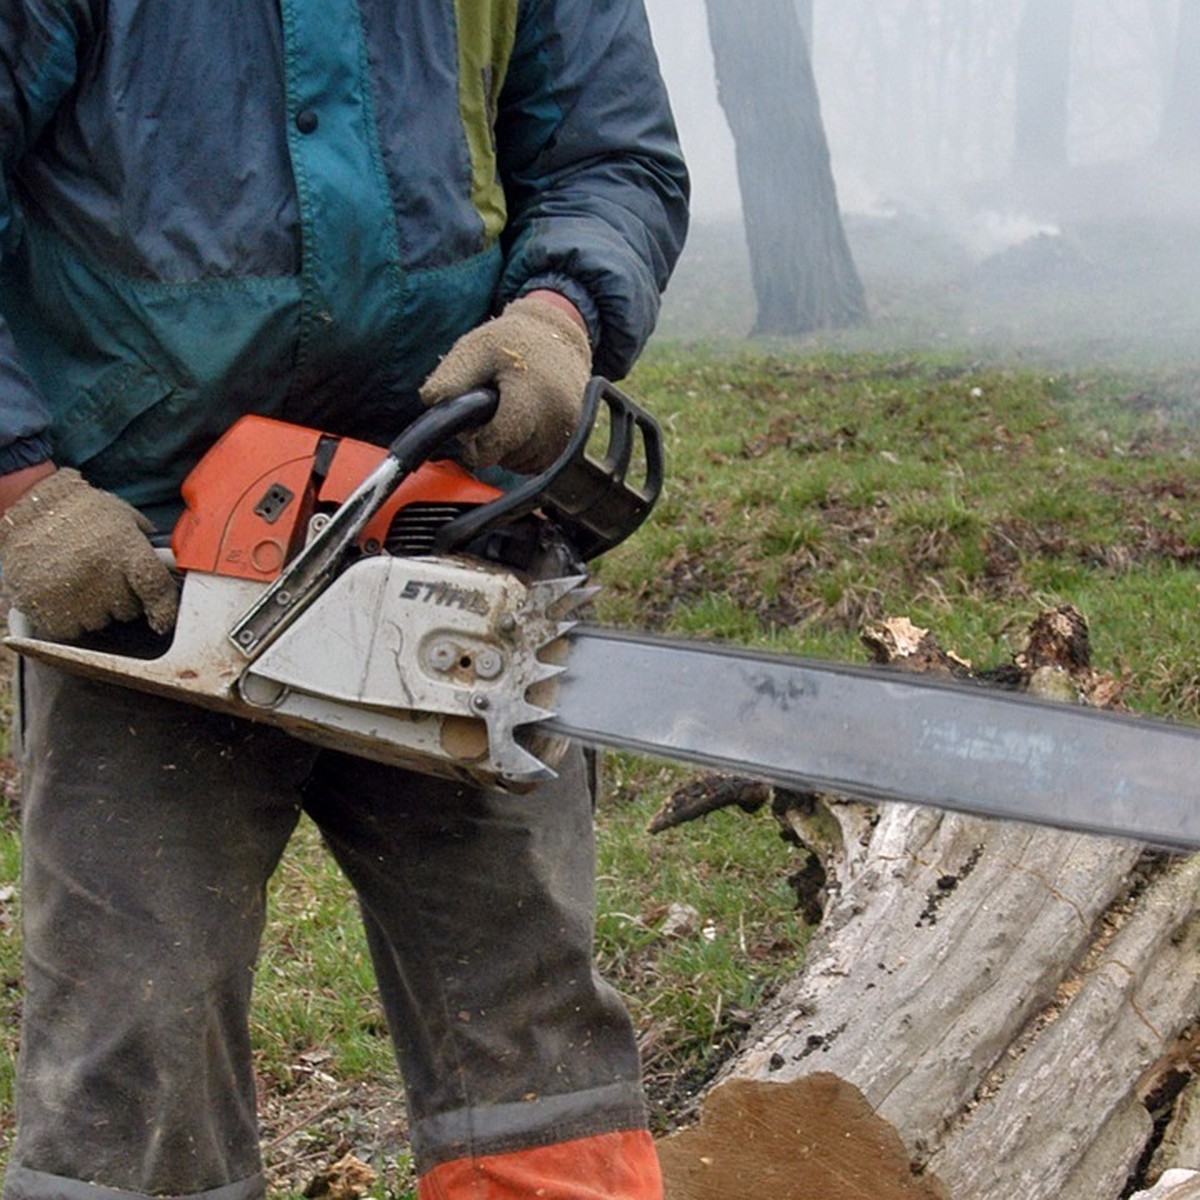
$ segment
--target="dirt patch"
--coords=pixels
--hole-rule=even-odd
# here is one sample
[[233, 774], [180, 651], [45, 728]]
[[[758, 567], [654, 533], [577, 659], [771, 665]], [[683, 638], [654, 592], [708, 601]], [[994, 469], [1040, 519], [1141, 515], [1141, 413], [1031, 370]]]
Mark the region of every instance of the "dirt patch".
[[340, 1189], [344, 1200], [355, 1180], [366, 1182], [366, 1172], [339, 1169], [338, 1164], [361, 1163], [369, 1167], [374, 1181], [370, 1186], [382, 1185], [382, 1194], [399, 1197], [414, 1185], [408, 1150], [408, 1124], [399, 1080], [348, 1084], [317, 1071], [299, 1087], [284, 1093], [269, 1081], [260, 1080], [259, 1106], [264, 1163], [270, 1195], [327, 1196]]

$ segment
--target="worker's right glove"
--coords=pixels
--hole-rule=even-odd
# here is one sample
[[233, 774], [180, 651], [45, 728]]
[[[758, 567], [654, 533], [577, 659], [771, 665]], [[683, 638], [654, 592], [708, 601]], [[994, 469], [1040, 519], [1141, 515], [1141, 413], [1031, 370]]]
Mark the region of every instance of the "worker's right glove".
[[61, 468], [32, 486], [0, 518], [0, 559], [5, 583], [17, 608], [30, 619], [39, 634], [54, 639], [71, 639], [114, 622], [131, 620], [143, 613], [154, 631], [165, 634], [173, 627], [178, 607], [178, 589], [174, 578], [145, 537], [152, 527], [136, 509], [112, 493], [91, 487], [74, 469]]
[[567, 445], [581, 418], [583, 395], [590, 378], [592, 358], [587, 334], [565, 311], [530, 294], [509, 303], [500, 315], [460, 337], [422, 387], [419, 395], [427, 406], [485, 384], [493, 384], [500, 394], [496, 415], [488, 425], [462, 438], [468, 466], [479, 468], [496, 464], [528, 475], [550, 467]]

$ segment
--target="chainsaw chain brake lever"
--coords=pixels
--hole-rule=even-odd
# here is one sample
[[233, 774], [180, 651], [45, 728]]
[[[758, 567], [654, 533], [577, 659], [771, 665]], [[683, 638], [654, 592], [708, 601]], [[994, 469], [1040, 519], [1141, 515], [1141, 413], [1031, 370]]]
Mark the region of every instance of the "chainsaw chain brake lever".
[[337, 572], [362, 531], [403, 480], [454, 437], [485, 425], [495, 415], [499, 398], [495, 389], [482, 388], [436, 403], [415, 420], [391, 443], [383, 460], [338, 507], [321, 530], [284, 569], [229, 631], [230, 640], [248, 657], [253, 657], [306, 608]]
[[492, 532], [538, 509], [556, 524], [584, 563], [604, 554], [632, 534], [649, 515], [662, 490], [664, 472], [661, 429], [652, 417], [608, 380], [595, 376], [585, 389], [581, 419], [565, 450], [547, 470], [524, 480], [496, 500], [469, 510], [440, 527], [433, 546], [439, 554], [464, 549]]

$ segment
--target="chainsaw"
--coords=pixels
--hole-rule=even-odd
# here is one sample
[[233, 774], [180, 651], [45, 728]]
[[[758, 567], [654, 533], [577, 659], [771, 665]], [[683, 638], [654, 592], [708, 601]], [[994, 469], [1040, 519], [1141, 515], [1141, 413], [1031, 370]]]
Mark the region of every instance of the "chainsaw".
[[164, 553], [183, 577], [178, 622], [163, 652], [147, 657], [42, 639], [17, 612], [10, 618], [10, 647], [59, 667], [283, 727], [302, 739], [418, 771], [522, 792], [551, 777], [571, 740], [752, 775], [782, 786], [874, 801], [900, 801], [1114, 836], [1176, 849], [1200, 848], [1200, 730], [1177, 723], [1045, 701], [965, 682], [596, 627], [580, 621], [580, 608], [594, 592], [587, 565], [638, 530], [663, 487], [662, 434], [652, 417], [612, 383], [595, 377], [586, 389], [581, 423], [552, 467], [504, 488], [472, 476], [450, 453], [456, 439], [492, 419], [498, 396], [483, 388], [432, 406], [385, 448], [258, 416], [243, 416], [210, 450], [182, 484], [185, 507]]

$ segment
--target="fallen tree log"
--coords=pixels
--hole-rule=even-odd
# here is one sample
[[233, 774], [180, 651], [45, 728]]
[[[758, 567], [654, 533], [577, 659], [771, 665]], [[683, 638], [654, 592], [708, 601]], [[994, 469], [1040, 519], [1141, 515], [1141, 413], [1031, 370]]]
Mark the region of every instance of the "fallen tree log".
[[[1186, 1121], [1200, 1067], [1200, 857], [1170, 856], [1129, 843], [900, 805], [872, 808], [827, 797], [776, 796], [773, 809], [792, 837], [821, 862], [827, 905], [803, 971], [759, 1014], [746, 1042], [709, 1092], [699, 1125], [661, 1140], [668, 1200], [708, 1200], [735, 1194], [769, 1194], [776, 1200], [915, 1197], [928, 1200], [1117, 1200], [1149, 1185], [1168, 1167], [1200, 1167], [1200, 1137]], [[1043, 690], [1113, 698], [1120, 688], [1087, 666], [1086, 622], [1062, 608], [1040, 617], [1010, 672]], [[925, 641], [921, 655], [957, 673], [962, 660], [939, 658]]]
[[1168, 1170], [1153, 1188], [1135, 1193], [1130, 1200], [1200, 1200], [1200, 1177], [1196, 1172], [1187, 1170]]

